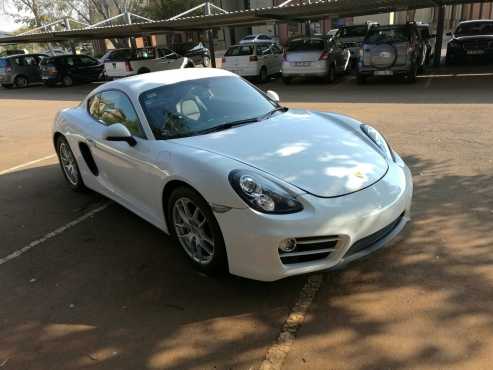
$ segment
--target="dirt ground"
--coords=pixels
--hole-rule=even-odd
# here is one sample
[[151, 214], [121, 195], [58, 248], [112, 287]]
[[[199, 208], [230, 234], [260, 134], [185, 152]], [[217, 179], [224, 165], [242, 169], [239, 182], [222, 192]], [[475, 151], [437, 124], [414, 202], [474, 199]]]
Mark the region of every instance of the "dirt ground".
[[[154, 227], [111, 201], [106, 208], [38, 244], [40, 238], [108, 202], [96, 194], [76, 194], [67, 189], [53, 153], [51, 126], [57, 110], [75, 105], [93, 86], [83, 85], [66, 89], [35, 86], [22, 90], [0, 90], [0, 259], [34, 243], [32, 250], [0, 265], [0, 370], [105, 369], [257, 369], [273, 345], [307, 278], [303, 276], [272, 283], [261, 283], [233, 277], [210, 278], [193, 271], [176, 243]], [[480, 66], [464, 72], [444, 70], [419, 78], [417, 85], [382, 80], [359, 86], [348, 76], [331, 85], [307, 81], [284, 86], [278, 79], [260, 87], [276, 90], [288, 107], [341, 112], [376, 126], [410, 166], [414, 176], [415, 192], [412, 221], [401, 242], [341, 271], [323, 272], [323, 281], [282, 369], [380, 370], [385, 369], [491, 369], [493, 353], [493, 73]]]

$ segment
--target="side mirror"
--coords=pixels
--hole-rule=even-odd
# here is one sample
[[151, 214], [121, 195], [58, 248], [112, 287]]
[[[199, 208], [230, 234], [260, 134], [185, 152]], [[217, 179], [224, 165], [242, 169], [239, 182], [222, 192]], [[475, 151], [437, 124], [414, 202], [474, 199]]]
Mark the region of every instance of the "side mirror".
[[137, 142], [130, 132], [127, 127], [120, 123], [116, 123], [109, 126], [104, 130], [103, 138], [108, 141], [122, 141], [127, 142], [131, 147], [136, 146]]
[[271, 90], [268, 90], [266, 93], [267, 96], [273, 101], [277, 103], [281, 100], [280, 99], [279, 95], [275, 92]]

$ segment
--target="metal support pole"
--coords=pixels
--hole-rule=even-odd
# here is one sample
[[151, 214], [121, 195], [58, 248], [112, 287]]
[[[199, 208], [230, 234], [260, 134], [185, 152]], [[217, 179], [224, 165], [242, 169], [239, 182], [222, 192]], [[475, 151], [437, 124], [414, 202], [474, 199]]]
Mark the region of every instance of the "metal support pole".
[[436, 40], [434, 56], [434, 66], [439, 68], [441, 61], [442, 48], [444, 32], [445, 14], [445, 6], [441, 6], [437, 8], [438, 14], [437, 25]]
[[[71, 30], [70, 22], [68, 17], [65, 17], [64, 20], [64, 24], [66, 32]], [[76, 55], [76, 48], [75, 44], [73, 40], [70, 40], [70, 47], [73, 55]]]
[[[127, 10], [124, 14], [125, 23], [129, 25], [132, 24], [131, 15]], [[136, 47], [136, 42], [134, 37], [129, 37], [130, 43], [132, 48], [135, 49]]]
[[[207, 31], [208, 39], [208, 43], [211, 59], [211, 64], [213, 68], [216, 68], [216, 61], [214, 45], [214, 41], [212, 29], [209, 28]], [[206, 16], [210, 15], [210, 5], [208, 0], [206, 0], [205, 4], [205, 14]]]

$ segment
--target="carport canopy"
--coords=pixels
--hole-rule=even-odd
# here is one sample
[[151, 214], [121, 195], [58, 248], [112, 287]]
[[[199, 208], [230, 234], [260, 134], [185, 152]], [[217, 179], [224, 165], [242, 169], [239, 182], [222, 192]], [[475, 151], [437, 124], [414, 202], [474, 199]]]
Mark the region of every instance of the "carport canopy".
[[329, 16], [347, 17], [352, 16], [359, 16], [403, 10], [407, 10], [456, 4], [472, 3], [478, 1], [460, 0], [324, 0], [307, 4], [289, 4], [282, 7], [274, 7], [251, 9], [239, 11], [233, 11], [223, 14], [216, 14], [196, 16], [174, 19], [145, 22], [121, 25], [75, 29], [55, 32], [44, 32], [4, 37], [0, 38], [0, 44], [67, 41], [72, 40], [89, 40], [143, 36], [176, 31], [186, 31], [205, 30], [219, 27], [263, 24], [274, 21], [302, 21], [318, 19]]

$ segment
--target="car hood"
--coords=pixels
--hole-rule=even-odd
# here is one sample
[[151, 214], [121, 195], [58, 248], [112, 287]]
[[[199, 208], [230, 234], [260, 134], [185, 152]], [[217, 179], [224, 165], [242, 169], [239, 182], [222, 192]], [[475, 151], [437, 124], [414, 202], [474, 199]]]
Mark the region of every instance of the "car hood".
[[342, 116], [298, 110], [290, 110], [267, 120], [211, 134], [191, 137], [176, 140], [182, 144], [222, 155], [233, 159], [270, 174], [314, 195], [321, 197], [336, 197], [358, 191], [372, 185], [384, 176], [388, 169], [388, 163], [381, 153], [376, 149], [361, 131], [348, 124]]

